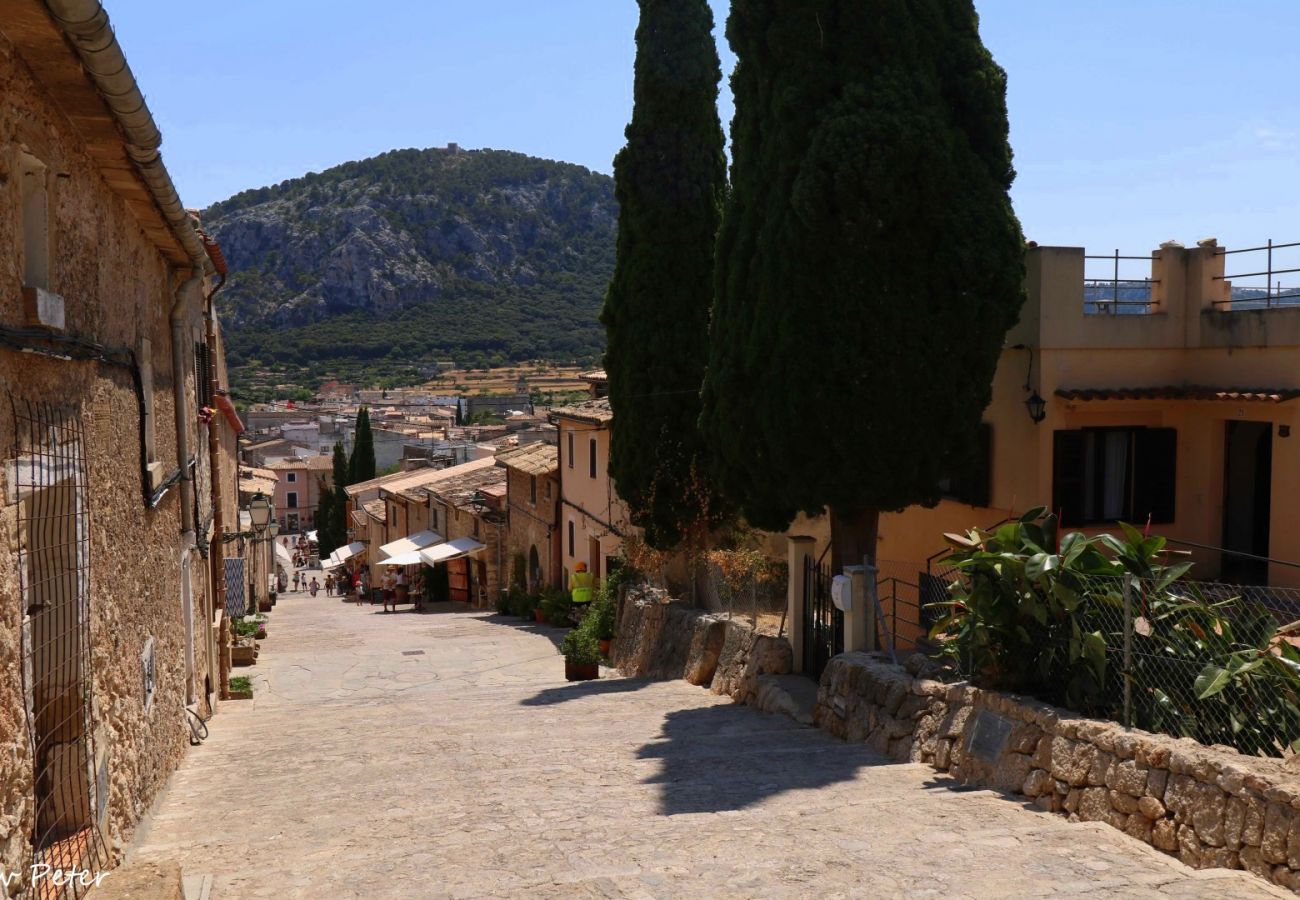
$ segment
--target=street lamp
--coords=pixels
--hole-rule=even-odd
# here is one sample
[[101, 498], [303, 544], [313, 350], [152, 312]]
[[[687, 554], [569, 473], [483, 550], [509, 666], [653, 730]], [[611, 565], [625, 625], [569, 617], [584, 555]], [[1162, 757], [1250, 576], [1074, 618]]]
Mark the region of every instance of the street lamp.
[[254, 532], [259, 535], [265, 532], [270, 522], [272, 509], [271, 501], [262, 492], [258, 492], [249, 502], [248, 507], [251, 526]]
[[1046, 401], [1035, 390], [1031, 396], [1024, 401], [1025, 406], [1032, 421], [1036, 424], [1042, 423], [1046, 416]]

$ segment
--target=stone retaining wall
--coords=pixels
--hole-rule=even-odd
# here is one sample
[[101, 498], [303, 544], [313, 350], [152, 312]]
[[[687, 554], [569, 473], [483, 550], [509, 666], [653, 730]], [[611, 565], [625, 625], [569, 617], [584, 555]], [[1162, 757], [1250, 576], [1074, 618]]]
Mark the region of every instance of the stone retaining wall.
[[787, 640], [756, 633], [744, 623], [729, 620], [724, 616], [699, 610], [668, 598], [666, 592], [651, 588], [631, 592], [625, 601], [613, 650], [613, 665], [626, 676], [686, 680], [742, 702], [751, 702], [757, 697], [760, 675], [790, 673], [793, 653]]
[[864, 742], [895, 760], [925, 763], [962, 781], [1023, 796], [1042, 809], [1067, 815], [1073, 820], [1104, 822], [1197, 868], [1241, 868], [1300, 893], [1300, 772], [1279, 760], [1248, 757], [1226, 747], [1207, 747], [1189, 739], [1176, 739], [1087, 718], [1034, 700], [916, 677], [924, 660], [917, 656], [905, 669], [876, 654], [849, 653], [833, 658], [823, 676], [813, 721], [820, 727], [847, 740]]

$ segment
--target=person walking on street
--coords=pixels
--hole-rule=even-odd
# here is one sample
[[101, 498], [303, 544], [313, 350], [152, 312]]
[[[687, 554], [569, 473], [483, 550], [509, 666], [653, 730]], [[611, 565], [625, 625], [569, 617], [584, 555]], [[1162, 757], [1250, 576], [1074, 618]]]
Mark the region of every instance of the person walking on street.
[[300, 590], [301, 576], [300, 572], [295, 571], [293, 578], [293, 590], [296, 592]]
[[320, 586], [318, 580], [314, 577], [312, 577], [309, 587], [310, 596], [314, 598], [317, 596]]
[[574, 606], [581, 606], [584, 612], [591, 601], [591, 595], [595, 586], [595, 577], [586, 568], [586, 563], [578, 563], [569, 579], [569, 594], [572, 598]]

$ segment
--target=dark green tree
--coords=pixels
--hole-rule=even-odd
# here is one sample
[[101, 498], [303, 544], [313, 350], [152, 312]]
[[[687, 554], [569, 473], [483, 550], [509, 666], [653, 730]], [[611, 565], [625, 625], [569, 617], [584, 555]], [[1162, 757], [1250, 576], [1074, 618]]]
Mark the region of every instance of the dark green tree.
[[734, 0], [726, 34], [739, 59], [732, 81], [735, 98], [732, 187], [719, 235], [716, 291], [702, 421], [725, 488], [753, 524], [784, 529], [798, 511], [831, 513], [834, 565], [875, 557], [878, 512], [938, 502], [938, 485], [973, 447], [1004, 337], [1023, 303], [1023, 238], [1008, 195], [1014, 175], [1005, 102], [1005, 74], [982, 44], [972, 0]]
[[707, 0], [639, 0], [633, 117], [626, 130], [627, 145], [614, 158], [615, 194], [620, 209], [616, 264], [601, 316], [608, 338], [605, 362], [613, 411], [610, 472], [629, 507], [632, 522], [644, 529], [648, 544], [667, 549], [680, 542], [688, 525], [700, 520], [701, 504], [711, 506], [700, 484], [699, 391], [707, 359], [708, 316], [713, 294], [714, 248], [726, 183], [724, 136], [716, 113], [720, 66], [713, 31], [713, 18]]
[[322, 477], [319, 481], [319, 499], [314, 522], [317, 533], [318, 552], [323, 559], [339, 546], [336, 536], [338, 531], [338, 508], [334, 489]]
[[357, 415], [353, 451], [350, 459], [347, 484], [354, 484], [372, 479], [376, 476], [376, 466], [374, 446], [369, 416], [368, 407], [362, 406]]

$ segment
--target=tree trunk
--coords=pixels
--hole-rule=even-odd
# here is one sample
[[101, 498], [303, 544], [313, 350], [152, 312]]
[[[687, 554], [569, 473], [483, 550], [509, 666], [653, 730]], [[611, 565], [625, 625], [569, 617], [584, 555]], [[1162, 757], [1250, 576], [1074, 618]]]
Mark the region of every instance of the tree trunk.
[[879, 514], [877, 509], [845, 509], [830, 507], [831, 529], [831, 564], [833, 573], [840, 573], [844, 565], [861, 565], [866, 556], [873, 564], [876, 560]]

